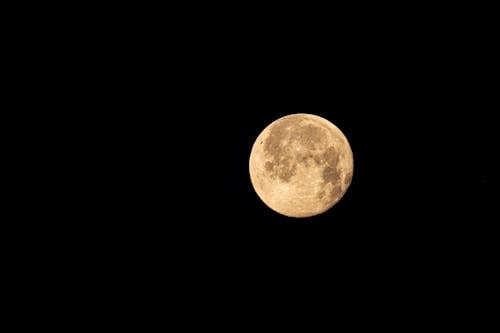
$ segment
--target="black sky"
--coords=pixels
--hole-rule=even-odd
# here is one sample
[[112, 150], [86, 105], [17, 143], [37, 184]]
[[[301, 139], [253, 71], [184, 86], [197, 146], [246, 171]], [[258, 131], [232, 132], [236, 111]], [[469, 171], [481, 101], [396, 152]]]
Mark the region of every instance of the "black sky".
[[[220, 274], [259, 280], [278, 272], [279, 281], [294, 273], [287, 287], [304, 278], [312, 289], [315, 281], [339, 277], [367, 286], [381, 276], [413, 276], [476, 263], [492, 244], [483, 240], [491, 222], [486, 208], [490, 199], [493, 132], [484, 96], [492, 90], [476, 77], [485, 70], [469, 50], [480, 50], [481, 41], [464, 30], [450, 30], [448, 26], [424, 29], [420, 23], [402, 18], [393, 23], [358, 13], [349, 18], [310, 20], [303, 24], [279, 24], [277, 20], [230, 19], [197, 21], [199, 25], [165, 23], [164, 19], [146, 20], [141, 29], [131, 23], [103, 25], [102, 29], [55, 29], [50, 33], [33, 32], [31, 36], [39, 58], [28, 70], [36, 78], [29, 83], [37, 90], [28, 103], [41, 107], [33, 130], [31, 212], [47, 223], [30, 223], [27, 229], [33, 237], [44, 234], [41, 248], [53, 248], [53, 254], [70, 253], [67, 262], [91, 259], [105, 271], [132, 267], [166, 279], [172, 270], [200, 288], [195, 276], [203, 276], [205, 283]], [[248, 173], [248, 160], [254, 139], [271, 122], [290, 113], [313, 113], [328, 119], [342, 130], [353, 148], [355, 173], [349, 190], [338, 204], [322, 215], [300, 220], [284, 217], [267, 208], [254, 193]]]

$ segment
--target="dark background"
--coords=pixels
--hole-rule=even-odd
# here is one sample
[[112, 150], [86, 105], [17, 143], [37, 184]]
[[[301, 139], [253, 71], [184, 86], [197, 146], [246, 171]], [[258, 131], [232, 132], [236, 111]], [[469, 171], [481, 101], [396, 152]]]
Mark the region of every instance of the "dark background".
[[[487, 73], [481, 60], [488, 47], [464, 22], [445, 22], [438, 17], [380, 16], [358, 10], [329, 17], [273, 15], [235, 15], [207, 16], [202, 9], [177, 20], [145, 17], [134, 19], [114, 14], [75, 24], [72, 16], [48, 29], [29, 31], [31, 50], [25, 54], [30, 83], [36, 92], [28, 102], [43, 109], [35, 119], [32, 144], [32, 212], [43, 222], [25, 226], [32, 235], [47, 235], [40, 240], [45, 258], [64, 257], [67, 265], [78, 262], [110, 275], [145, 276], [154, 281], [173, 278], [199, 293], [240, 284], [249, 294], [262, 288], [309, 293], [319, 285], [318, 293], [348, 285], [368, 294], [407, 285], [416, 295], [431, 286], [452, 292], [455, 283], [448, 278], [478, 269], [493, 243], [484, 240], [491, 221], [486, 209], [491, 183], [492, 134], [485, 97], [491, 91], [478, 76]], [[342, 200], [325, 214], [305, 219], [293, 219], [278, 215], [263, 204], [252, 189], [248, 172], [248, 160], [253, 142], [263, 128], [276, 119], [290, 113], [313, 113], [332, 121], [345, 133], [353, 149], [355, 168], [353, 182]]]

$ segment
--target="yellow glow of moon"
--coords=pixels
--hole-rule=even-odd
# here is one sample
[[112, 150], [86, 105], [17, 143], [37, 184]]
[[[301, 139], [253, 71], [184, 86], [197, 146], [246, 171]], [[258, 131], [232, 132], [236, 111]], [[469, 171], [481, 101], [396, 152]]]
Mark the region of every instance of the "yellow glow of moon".
[[346, 137], [334, 124], [319, 116], [308, 114], [293, 114], [278, 119], [265, 128], [257, 138], [252, 148], [249, 162], [250, 180], [257, 194], [266, 205], [278, 213], [291, 217], [309, 217], [323, 213], [336, 204], [343, 196], [351, 183], [353, 172], [353, 155]]

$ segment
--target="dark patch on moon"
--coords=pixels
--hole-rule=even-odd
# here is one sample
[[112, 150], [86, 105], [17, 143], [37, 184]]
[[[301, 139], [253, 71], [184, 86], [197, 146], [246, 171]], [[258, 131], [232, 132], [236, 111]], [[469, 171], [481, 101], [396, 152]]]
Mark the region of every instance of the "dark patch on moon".
[[326, 134], [324, 129], [320, 126], [311, 124], [305, 125], [299, 125], [293, 132], [291, 136], [291, 140], [295, 141], [301, 145], [305, 148], [309, 150], [313, 150], [325, 140]]
[[335, 186], [338, 182], [340, 180], [340, 176], [336, 168], [334, 168], [330, 166], [326, 166], [323, 170], [322, 175], [324, 185], [330, 183]]
[[323, 155], [326, 162], [329, 165], [336, 168], [337, 165], [339, 160], [339, 155], [335, 147], [333, 146], [331, 146], [327, 148]]
[[325, 186], [329, 183], [333, 186], [331, 191], [330, 196], [333, 200], [336, 200], [342, 191], [340, 184], [341, 178], [340, 172], [338, 171], [339, 155], [335, 147], [330, 145], [323, 154], [323, 158], [327, 166], [323, 169], [322, 176], [323, 182], [323, 186]]
[[310, 167], [311, 166], [315, 163], [319, 165], [320, 165], [320, 158], [316, 155], [311, 154], [313, 153], [299, 153], [296, 158], [297, 162], [297, 163], [305, 165], [306, 167]]
[[341, 186], [339, 185], [335, 185], [332, 190], [330, 194], [330, 196], [332, 199], [333, 200], [337, 200], [340, 196], [342, 192]]
[[291, 177], [293, 177], [296, 173], [296, 165], [293, 161], [293, 157], [287, 155], [284, 159], [280, 160], [279, 165], [278, 177], [282, 180], [286, 182], [290, 181]]
[[327, 165], [323, 171], [323, 180], [325, 184], [330, 183], [334, 185], [339, 181], [340, 177], [339, 173], [337, 170], [339, 160], [339, 156], [334, 146], [330, 146], [323, 154], [323, 159]]
[[289, 182], [292, 177], [296, 174], [296, 165], [294, 161], [293, 151], [290, 146], [290, 133], [293, 132], [297, 124], [297, 120], [292, 118], [293, 119], [284, 119], [272, 126], [268, 136], [264, 144], [264, 151], [268, 154], [271, 159], [271, 161], [266, 162], [265, 168], [270, 173], [270, 177], [274, 179], [278, 178], [285, 182]]
[[281, 153], [281, 145], [283, 140], [287, 139], [289, 134], [287, 128], [293, 126], [296, 120], [292, 119], [282, 119], [271, 127], [269, 134], [265, 142], [264, 147], [264, 151], [268, 154], [272, 156], [279, 156]]
[[317, 154], [313, 156], [314, 162], [318, 165], [322, 165], [322, 164], [324, 161], [322, 156]]

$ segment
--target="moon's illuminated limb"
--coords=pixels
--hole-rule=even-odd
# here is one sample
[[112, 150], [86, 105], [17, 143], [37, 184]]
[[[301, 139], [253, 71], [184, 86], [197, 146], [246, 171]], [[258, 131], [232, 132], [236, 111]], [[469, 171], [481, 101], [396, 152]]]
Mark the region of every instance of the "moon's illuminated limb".
[[249, 164], [250, 178], [255, 191], [264, 203], [272, 209], [281, 214], [292, 217], [308, 217], [323, 213], [337, 203], [345, 193], [351, 182], [353, 173], [353, 157], [351, 149], [346, 137], [337, 127], [327, 120], [318, 116], [309, 114], [293, 114], [278, 119], [265, 128], [257, 138], [252, 148]]

